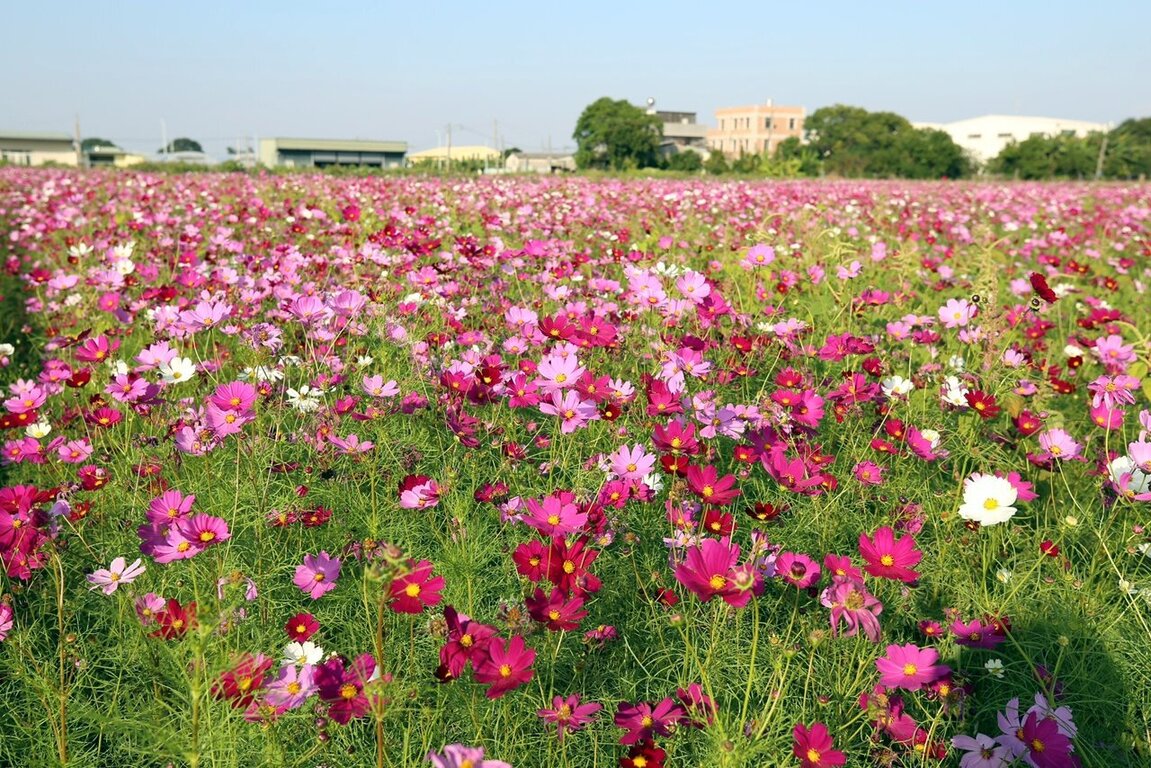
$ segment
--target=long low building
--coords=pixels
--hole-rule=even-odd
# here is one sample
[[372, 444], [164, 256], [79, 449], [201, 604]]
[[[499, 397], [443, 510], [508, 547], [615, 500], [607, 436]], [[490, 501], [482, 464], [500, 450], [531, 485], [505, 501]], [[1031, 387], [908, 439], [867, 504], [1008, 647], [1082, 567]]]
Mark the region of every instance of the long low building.
[[23, 166], [36, 166], [48, 163], [71, 166], [77, 166], [80, 162], [74, 139], [66, 133], [48, 132], [0, 132], [0, 161]]
[[968, 152], [973, 158], [982, 163], [995, 158], [1008, 144], [1021, 142], [1032, 136], [1069, 136], [1084, 137], [1093, 132], [1106, 132], [1111, 128], [1106, 124], [1087, 121], [1045, 117], [1005, 115], [986, 115], [948, 123], [914, 123], [916, 127], [940, 129], [949, 134], [954, 142]]
[[259, 159], [261, 164], [270, 167], [318, 168], [335, 165], [370, 166], [386, 168], [402, 167], [409, 146], [405, 141], [346, 140], [326, 139], [281, 138], [261, 139], [259, 143]]

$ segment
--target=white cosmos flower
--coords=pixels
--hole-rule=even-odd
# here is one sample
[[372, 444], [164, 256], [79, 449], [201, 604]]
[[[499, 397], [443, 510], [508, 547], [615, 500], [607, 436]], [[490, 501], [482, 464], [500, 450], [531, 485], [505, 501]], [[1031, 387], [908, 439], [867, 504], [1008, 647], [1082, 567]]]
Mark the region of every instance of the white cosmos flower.
[[6, 343], [2, 343], [0, 346], [0, 357], [9, 356], [15, 353], [15, 348], [12, 344]]
[[1013, 505], [1017, 500], [1018, 492], [1010, 482], [994, 475], [977, 473], [970, 476], [965, 482], [964, 487], [963, 502], [958, 511], [960, 517], [977, 522], [984, 526], [1005, 522], [1015, 515], [1017, 511]]
[[885, 396], [889, 398], [893, 396], [904, 396], [914, 390], [914, 384], [910, 381], [898, 375], [895, 375], [881, 380], [881, 387]]
[[998, 679], [1002, 679], [1004, 676], [1004, 668], [1002, 660], [998, 659], [989, 659], [984, 666], [988, 673]]
[[941, 398], [944, 403], [954, 406], [964, 408], [969, 407], [965, 397], [968, 390], [956, 376], [947, 376], [944, 381]]
[[311, 641], [288, 643], [283, 650], [283, 664], [314, 665], [319, 663], [323, 657], [324, 650]]
[[242, 381], [249, 381], [254, 380], [262, 382], [269, 381], [274, 382], [284, 379], [284, 374], [281, 370], [264, 366], [257, 366], [243, 369], [238, 377]]
[[657, 472], [653, 472], [643, 477], [643, 483], [648, 486], [653, 493], [659, 493], [664, 487], [663, 475]]
[[26, 427], [25, 432], [26, 436], [36, 439], [40, 439], [47, 436], [52, 431], [52, 427], [50, 423], [44, 420], [40, 420]]
[[175, 357], [170, 362], [161, 364], [158, 369], [164, 382], [170, 384], [180, 383], [191, 380], [194, 376], [196, 372], [196, 366], [191, 359], [182, 357]]
[[312, 412], [318, 409], [320, 405], [320, 399], [324, 393], [322, 389], [311, 387], [307, 385], [302, 385], [298, 390], [290, 388], [286, 392], [288, 404], [302, 412]]

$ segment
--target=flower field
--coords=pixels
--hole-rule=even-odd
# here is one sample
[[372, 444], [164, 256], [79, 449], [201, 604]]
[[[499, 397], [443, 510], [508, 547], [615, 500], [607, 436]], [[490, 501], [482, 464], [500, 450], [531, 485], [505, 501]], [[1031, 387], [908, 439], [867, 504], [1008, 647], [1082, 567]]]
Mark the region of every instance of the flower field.
[[0, 182], [0, 766], [434, 766], [438, 768], [836, 766], [1149, 766], [1151, 758], [1151, 186], [378, 177], [102, 174], [1, 168]]

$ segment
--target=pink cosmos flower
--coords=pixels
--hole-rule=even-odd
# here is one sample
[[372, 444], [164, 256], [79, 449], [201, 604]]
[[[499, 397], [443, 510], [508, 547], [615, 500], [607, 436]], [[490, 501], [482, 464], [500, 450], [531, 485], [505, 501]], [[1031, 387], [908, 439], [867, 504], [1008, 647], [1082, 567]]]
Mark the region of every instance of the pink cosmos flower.
[[340, 573], [341, 563], [339, 558], [331, 558], [326, 551], [322, 551], [317, 557], [310, 554], [305, 555], [304, 563], [296, 568], [293, 583], [313, 599], [317, 599], [328, 592], [335, 588]]
[[651, 472], [655, 465], [656, 457], [648, 452], [642, 444], [637, 443], [631, 447], [623, 446], [607, 457], [613, 474], [622, 479], [634, 479], [639, 480]]
[[1038, 441], [1043, 452], [1039, 457], [1044, 460], [1070, 460], [1079, 458], [1082, 451], [1082, 446], [1074, 440], [1070, 434], [1061, 429], [1054, 428], [1046, 431], [1039, 436]]
[[793, 755], [800, 760], [800, 768], [837, 768], [846, 764], [846, 755], [841, 751], [833, 749], [834, 743], [825, 724], [817, 722], [812, 724], [810, 729], [802, 723], [798, 723], [793, 730]]
[[13, 611], [10, 604], [6, 602], [0, 602], [0, 642], [4, 642], [14, 625]]
[[859, 541], [860, 553], [866, 563], [864, 569], [869, 575], [903, 581], [910, 583], [918, 579], [919, 573], [910, 568], [922, 560], [922, 552], [916, 549], [914, 538], [909, 535], [895, 540], [893, 528], [885, 526], [876, 530], [872, 538], [868, 538], [866, 534], [860, 534]]
[[739, 608], [746, 605], [752, 597], [751, 584], [742, 585], [736, 567], [740, 552], [740, 547], [729, 539], [719, 540], [708, 538], [702, 540], [698, 545], [688, 548], [685, 560], [676, 567], [675, 577], [685, 587], [706, 602], [717, 595], [729, 604]]
[[580, 730], [594, 719], [595, 714], [602, 710], [602, 705], [594, 702], [581, 704], [579, 695], [574, 694], [566, 697], [558, 696], [554, 697], [551, 709], [541, 709], [537, 711], [537, 715], [546, 722], [555, 724], [557, 731], [557, 740], [561, 741], [566, 732]]
[[937, 664], [939, 657], [938, 652], [932, 648], [919, 648], [913, 644], [897, 645], [886, 646], [886, 656], [876, 659], [875, 663], [881, 675], [880, 684], [890, 688], [904, 688], [910, 690], [916, 690], [951, 672], [949, 667]]
[[130, 565], [126, 565], [125, 557], [118, 557], [113, 560], [108, 569], [99, 569], [85, 577], [92, 585], [90, 589], [101, 589], [105, 595], [110, 595], [122, 584], [132, 583], [137, 577], [144, 573], [146, 569], [139, 557]]
[[672, 732], [672, 728], [686, 719], [687, 713], [674, 699], [667, 697], [654, 706], [647, 702], [642, 701], [634, 703], [620, 702], [614, 717], [614, 725], [626, 731], [620, 738], [620, 743], [626, 745], [649, 741], [656, 735], [668, 736]]
[[541, 412], [561, 418], [561, 433], [569, 434], [586, 424], [591, 420], [598, 419], [598, 413], [594, 402], [581, 400], [576, 391], [568, 390], [562, 394], [558, 391], [552, 393], [550, 402], [543, 402], [538, 406]]
[[530, 681], [534, 673], [532, 666], [537, 653], [525, 645], [523, 638], [517, 635], [505, 643], [501, 638], [492, 638], [473, 656], [474, 674], [476, 681], [490, 685], [485, 695], [492, 699], [499, 698], [509, 691]]
[[402, 509], [430, 509], [437, 506], [440, 498], [441, 490], [436, 481], [422, 476], [421, 482], [407, 483], [401, 486], [399, 504]]
[[431, 752], [426, 756], [431, 763], [432, 768], [511, 768], [510, 764], [503, 761], [484, 758], [484, 749], [479, 747], [469, 747], [458, 743], [444, 746], [442, 753]]
[[950, 299], [937, 311], [940, 320], [947, 329], [966, 326], [975, 315], [978, 308], [966, 299]]
[[844, 636], [854, 636], [861, 628], [871, 643], [879, 643], [881, 630], [877, 616], [883, 611], [883, 605], [879, 600], [869, 593], [861, 580], [840, 577], [835, 579], [832, 585], [824, 590], [821, 595], [821, 604], [831, 609], [830, 619], [833, 638], [837, 635], [840, 620], [848, 624]]
[[806, 589], [819, 581], [821, 574], [821, 567], [805, 553], [783, 552], [778, 557], [775, 563], [776, 576], [798, 589]]
[[308, 664], [302, 666], [295, 664], [285, 664], [280, 669], [276, 680], [268, 684], [266, 688], [265, 700], [269, 705], [286, 710], [298, 708], [318, 689], [314, 679], [315, 666]]
[[580, 511], [576, 504], [562, 500], [553, 495], [544, 498], [541, 502], [531, 498], [525, 500], [529, 513], [522, 518], [524, 523], [538, 530], [545, 536], [564, 536], [579, 530], [588, 522], [588, 513]]
[[543, 357], [537, 367], [536, 372], [539, 377], [536, 381], [542, 390], [549, 393], [559, 390], [574, 387], [585, 370], [579, 363], [575, 355], [570, 355], [563, 357], [553, 354]]
[[223, 519], [205, 514], [199, 514], [180, 520], [176, 525], [181, 535], [191, 542], [196, 549], [201, 550], [228, 540], [230, 536], [227, 524]]

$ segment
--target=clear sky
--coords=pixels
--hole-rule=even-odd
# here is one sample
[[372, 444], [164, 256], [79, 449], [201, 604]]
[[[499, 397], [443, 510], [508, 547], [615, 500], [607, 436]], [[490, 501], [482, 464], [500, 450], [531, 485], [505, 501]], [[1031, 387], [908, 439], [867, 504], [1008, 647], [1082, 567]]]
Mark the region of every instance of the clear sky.
[[640, 104], [654, 96], [660, 109], [698, 112], [700, 122], [714, 124], [715, 108], [767, 102], [815, 109], [835, 102], [900, 113], [913, 121], [945, 122], [994, 112], [1110, 122], [1151, 114], [1151, 0], [945, 2], [808, 0], [745, 2], [604, 2], [462, 2], [202, 0], [179, 2], [41, 1], [5, 3], [0, 13], [0, 130], [71, 131], [78, 114], [83, 135], [109, 138], [127, 149], [152, 153], [161, 146], [162, 123], [169, 139], [188, 135], [219, 158], [244, 135], [405, 140], [413, 152], [443, 143], [447, 125], [453, 125], [453, 144], [492, 144], [496, 130], [503, 145], [531, 149], [571, 147], [573, 126], [584, 107], [603, 95]]

